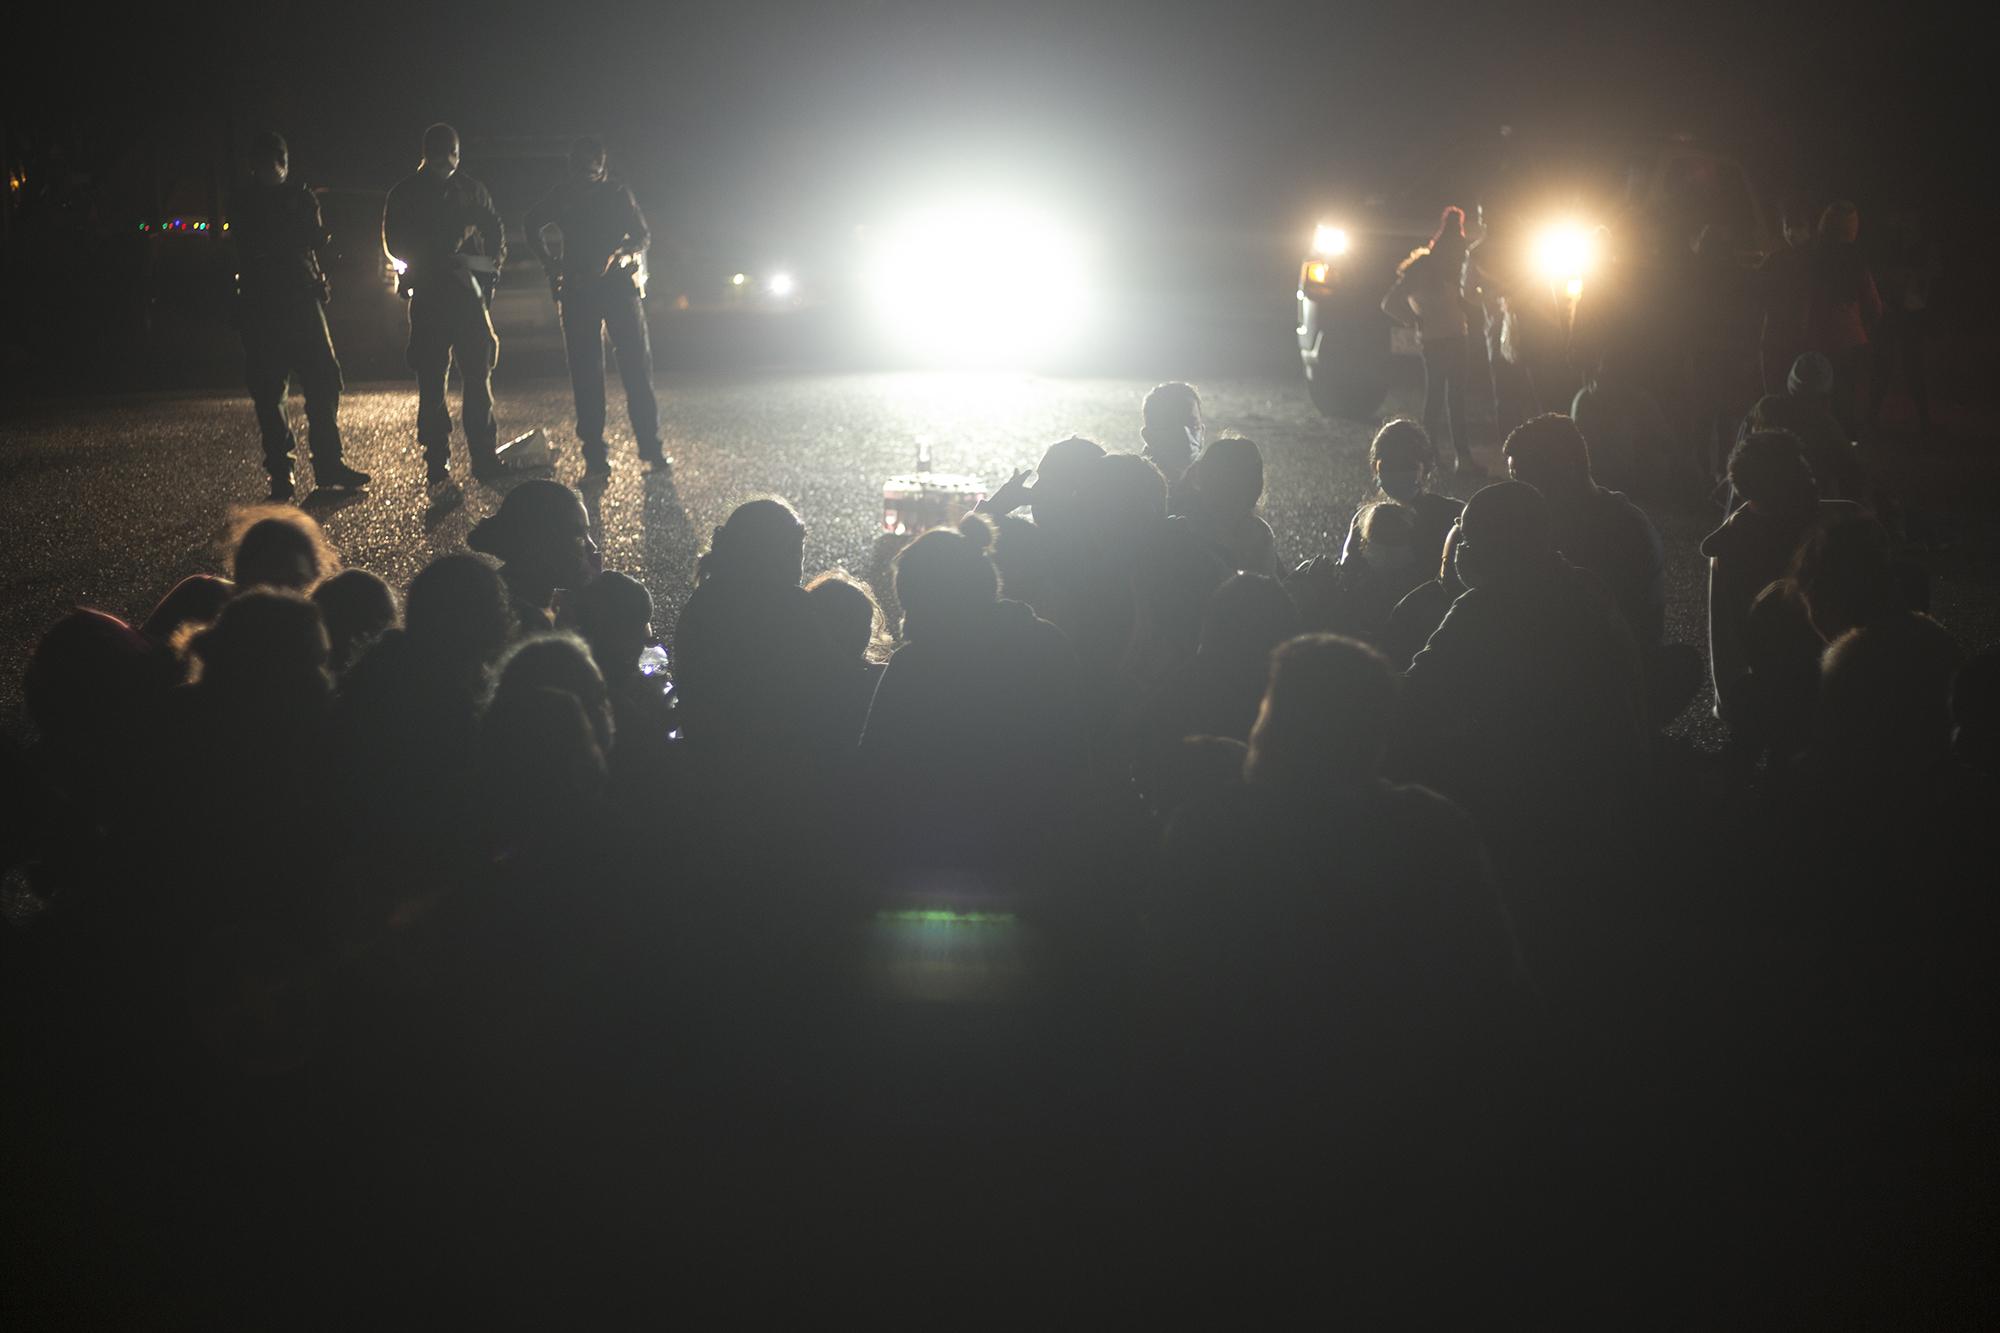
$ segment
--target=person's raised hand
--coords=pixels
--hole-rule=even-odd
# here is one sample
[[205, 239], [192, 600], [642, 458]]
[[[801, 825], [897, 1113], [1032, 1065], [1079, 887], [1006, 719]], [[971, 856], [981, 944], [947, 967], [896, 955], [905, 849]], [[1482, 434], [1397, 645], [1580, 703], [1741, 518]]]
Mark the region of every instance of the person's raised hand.
[[1006, 482], [977, 506], [979, 512], [1004, 515], [1009, 514], [1030, 502], [1031, 494], [1027, 481], [1032, 474], [1031, 469], [1021, 469], [1014, 472]]

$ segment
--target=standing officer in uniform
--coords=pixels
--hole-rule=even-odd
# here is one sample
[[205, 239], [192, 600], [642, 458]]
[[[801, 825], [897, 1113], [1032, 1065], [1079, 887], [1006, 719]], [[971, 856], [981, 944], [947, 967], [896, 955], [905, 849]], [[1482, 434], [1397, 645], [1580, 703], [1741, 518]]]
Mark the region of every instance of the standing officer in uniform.
[[458, 172], [460, 141], [453, 127], [440, 123], [425, 130], [420, 168], [389, 191], [384, 209], [383, 240], [389, 255], [403, 263], [403, 290], [409, 298], [410, 333], [407, 359], [419, 382], [418, 436], [427, 464], [427, 486], [447, 483], [451, 421], [445, 395], [449, 372], [455, 355], [461, 379], [461, 418], [475, 479], [496, 481], [504, 471], [497, 457], [491, 378], [499, 349], [488, 309], [505, 259], [504, 229], [485, 186]]
[[238, 311], [246, 358], [246, 379], [259, 426], [272, 501], [290, 501], [294, 498], [293, 457], [295, 442], [284, 412], [289, 376], [295, 371], [303, 389], [314, 478], [319, 487], [344, 489], [364, 486], [371, 477], [343, 463], [338, 414], [342, 379], [323, 310], [330, 289], [316, 253], [330, 244], [316, 196], [302, 184], [289, 182], [288, 146], [280, 134], [264, 133], [253, 142], [252, 180], [233, 203], [231, 221], [238, 272]]
[[[530, 210], [525, 221], [527, 245], [543, 265], [560, 309], [577, 417], [577, 431], [586, 459], [585, 483], [602, 482], [609, 477], [603, 344], [606, 329], [614, 346], [640, 459], [662, 470], [672, 467], [661, 446], [657, 400], [652, 386], [649, 338], [639, 286], [639, 258], [650, 242], [648, 227], [628, 185], [608, 175], [603, 141], [587, 135], [574, 141], [569, 152], [569, 177]], [[552, 254], [543, 233], [553, 225], [561, 235], [561, 255]]]

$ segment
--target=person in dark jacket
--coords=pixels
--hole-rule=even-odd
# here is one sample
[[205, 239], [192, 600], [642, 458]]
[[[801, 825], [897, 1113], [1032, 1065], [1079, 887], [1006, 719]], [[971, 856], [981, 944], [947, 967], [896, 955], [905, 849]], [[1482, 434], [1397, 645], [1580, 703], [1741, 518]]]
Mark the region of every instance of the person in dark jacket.
[[[670, 467], [660, 440], [658, 403], [651, 381], [651, 351], [640, 286], [640, 259], [650, 243], [650, 232], [629, 186], [606, 173], [606, 148], [600, 139], [588, 136], [577, 139], [569, 149], [569, 177], [529, 210], [524, 225], [527, 245], [549, 276], [551, 291], [559, 306], [588, 484], [604, 480], [610, 472], [606, 439], [603, 340], [607, 331], [614, 347], [640, 460], [662, 469]], [[550, 250], [545, 233], [553, 226], [561, 237], [560, 254]]]
[[419, 382], [418, 438], [424, 452], [429, 487], [447, 482], [451, 420], [446, 400], [447, 379], [455, 359], [461, 376], [461, 415], [474, 477], [487, 482], [502, 476], [490, 382], [499, 347], [488, 310], [505, 260], [505, 229], [485, 186], [459, 172], [460, 141], [453, 127], [440, 122], [425, 131], [420, 169], [393, 187], [384, 203], [383, 240], [388, 254], [401, 265], [403, 290], [410, 300], [410, 331], [407, 359]]
[[1560, 808], [1565, 800], [1614, 811], [1630, 798], [1645, 761], [1641, 664], [1631, 631], [1601, 584], [1558, 554], [1549, 505], [1533, 487], [1514, 481], [1486, 487], [1469, 502], [1458, 531], [1454, 566], [1467, 591], [1458, 597], [1407, 673], [1406, 717], [1410, 776], [1438, 785], [1482, 819]]
[[999, 598], [998, 578], [988, 554], [990, 530], [981, 516], [968, 516], [958, 531], [933, 528], [896, 557], [896, 597], [904, 612], [904, 645], [893, 655], [878, 685], [861, 741], [863, 756], [880, 767], [894, 795], [888, 803], [900, 822], [898, 843], [937, 865], [965, 855], [1017, 865], [1021, 830], [1044, 828], [1070, 811], [1086, 768], [1087, 745], [1077, 658], [1064, 634], [1022, 604]]
[[1714, 716], [1727, 723], [1740, 753], [1751, 754], [1761, 745], [1763, 712], [1755, 696], [1768, 682], [1753, 675], [1748, 640], [1752, 604], [1767, 586], [1784, 577], [1799, 546], [1816, 522], [1829, 520], [1855, 507], [1825, 500], [1799, 440], [1786, 431], [1756, 431], [1735, 446], [1728, 463], [1729, 484], [1743, 502], [1720, 527], [1704, 539], [1699, 550], [1709, 561], [1708, 597], [1709, 655], [1716, 699]]
[[554, 628], [557, 592], [584, 587], [601, 572], [601, 553], [591, 534], [588, 513], [576, 491], [551, 479], [529, 479], [511, 490], [497, 512], [473, 526], [467, 537], [468, 547], [501, 560], [501, 574], [507, 585], [521, 634], [544, 632]]
[[232, 203], [231, 222], [237, 268], [239, 321], [245, 349], [247, 383], [260, 431], [272, 500], [283, 502], [294, 498], [293, 456], [296, 443], [283, 412], [289, 375], [296, 374], [303, 389], [315, 483], [324, 488], [347, 489], [366, 485], [371, 476], [344, 463], [338, 419], [342, 379], [323, 311], [330, 290], [317, 253], [331, 244], [316, 196], [305, 186], [290, 179], [288, 145], [281, 135], [265, 132], [253, 144], [252, 179]]
[[774, 756], [825, 754], [839, 749], [839, 660], [801, 583], [805, 529], [793, 508], [782, 500], [766, 497], [741, 504], [713, 534], [710, 547], [697, 564], [695, 588], [678, 619], [671, 651], [683, 730], [689, 746], [711, 763], [754, 764]]
[[1514, 430], [1503, 448], [1511, 477], [1537, 488], [1546, 499], [1557, 550], [1566, 561], [1595, 576], [1614, 597], [1640, 651], [1648, 685], [1649, 715], [1655, 726], [1664, 726], [1689, 703], [1701, 685], [1702, 665], [1698, 651], [1690, 645], [1666, 643], [1665, 547], [1651, 519], [1624, 494], [1595, 484], [1587, 442], [1570, 417], [1546, 413]]

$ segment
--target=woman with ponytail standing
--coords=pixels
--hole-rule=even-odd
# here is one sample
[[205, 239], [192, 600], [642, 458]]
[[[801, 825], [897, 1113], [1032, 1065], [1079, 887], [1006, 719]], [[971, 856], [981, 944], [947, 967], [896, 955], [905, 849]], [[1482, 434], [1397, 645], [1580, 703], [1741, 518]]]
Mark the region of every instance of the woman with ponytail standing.
[[1382, 311], [1396, 323], [1416, 328], [1425, 371], [1424, 429], [1431, 439], [1448, 441], [1454, 450], [1458, 472], [1475, 476], [1483, 471], [1471, 454], [1464, 412], [1464, 389], [1468, 363], [1467, 345], [1468, 325], [1460, 286], [1467, 248], [1463, 210], [1452, 205], [1443, 210], [1437, 230], [1425, 246], [1418, 248], [1399, 266], [1396, 281], [1382, 302]]

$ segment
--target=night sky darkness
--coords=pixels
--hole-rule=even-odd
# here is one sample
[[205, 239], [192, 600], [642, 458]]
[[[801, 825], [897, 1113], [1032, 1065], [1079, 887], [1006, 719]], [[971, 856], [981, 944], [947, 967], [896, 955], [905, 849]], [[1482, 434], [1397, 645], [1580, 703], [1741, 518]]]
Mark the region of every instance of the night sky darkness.
[[1982, 197], [1991, 187], [1955, 177], [1986, 170], [1977, 42], [1942, 11], [1910, 6], [1444, 5], [1411, 4], [971, 3], [868, 0], [798, 3], [241, 6], [155, 5], [137, 19], [106, 24], [96, 11], [28, 19], [5, 97], [7, 126], [95, 132], [129, 117], [208, 106], [228, 114], [240, 138], [268, 123], [283, 127], [318, 176], [357, 181], [407, 170], [424, 123], [448, 118], [469, 138], [603, 131], [629, 169], [663, 196], [702, 193], [721, 208], [807, 214], [921, 175], [995, 162], [1141, 206], [1234, 212], [1248, 194], [1282, 200], [1318, 144], [1424, 138], [1458, 125], [1571, 117], [1724, 135], [1746, 158], [1776, 161], [1810, 187], [1869, 195], [1918, 185], [1939, 196]]

